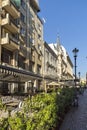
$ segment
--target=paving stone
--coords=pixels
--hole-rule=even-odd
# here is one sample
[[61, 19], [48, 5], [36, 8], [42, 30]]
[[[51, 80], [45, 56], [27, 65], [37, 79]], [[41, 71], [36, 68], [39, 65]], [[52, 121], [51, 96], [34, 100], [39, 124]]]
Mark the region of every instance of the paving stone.
[[83, 95], [80, 95], [79, 98], [79, 104], [78, 108], [74, 107], [69, 111], [65, 117], [65, 118], [59, 130], [87, 130], [87, 90], [85, 90]]

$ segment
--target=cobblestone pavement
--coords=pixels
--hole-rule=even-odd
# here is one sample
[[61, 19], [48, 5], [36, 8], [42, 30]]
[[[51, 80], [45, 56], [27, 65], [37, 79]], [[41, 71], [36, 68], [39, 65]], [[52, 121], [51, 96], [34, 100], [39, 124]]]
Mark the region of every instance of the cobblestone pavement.
[[77, 107], [73, 107], [67, 114], [59, 130], [87, 130], [87, 88], [84, 92], [84, 94], [79, 96], [79, 106]]

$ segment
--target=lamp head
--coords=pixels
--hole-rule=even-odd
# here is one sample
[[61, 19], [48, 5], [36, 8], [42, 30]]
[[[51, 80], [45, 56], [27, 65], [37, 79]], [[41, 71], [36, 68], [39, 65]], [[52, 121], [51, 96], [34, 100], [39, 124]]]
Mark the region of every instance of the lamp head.
[[80, 49], [74, 48], [72, 51], [74, 55], [74, 57], [77, 57], [77, 52], [78, 54], [79, 50]]

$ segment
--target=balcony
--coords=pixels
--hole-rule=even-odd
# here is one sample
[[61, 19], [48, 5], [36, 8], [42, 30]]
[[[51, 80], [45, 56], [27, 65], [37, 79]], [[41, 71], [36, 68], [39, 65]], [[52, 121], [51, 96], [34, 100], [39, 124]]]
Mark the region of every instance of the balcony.
[[19, 36], [20, 41], [24, 46], [25, 43], [25, 39], [26, 38], [22, 37], [22, 35]]
[[3, 18], [1, 22], [2, 24], [1, 25], [3, 26], [8, 30], [13, 33], [19, 33], [19, 29], [17, 24], [15, 20], [7, 13], [5, 18]]
[[35, 56], [32, 55], [31, 57], [31, 61], [34, 62], [35, 62]]
[[32, 54], [30, 56], [30, 61], [35, 62], [35, 56], [36, 55]]
[[2, 37], [4, 38], [1, 38], [1, 45], [10, 50], [15, 50], [19, 48], [18, 41], [18, 40], [11, 35], [7, 33], [6, 34], [6, 35]]
[[37, 65], [42, 65], [42, 60], [38, 59], [37, 63], [39, 64]]
[[30, 60], [30, 61], [35, 62], [35, 51], [31, 48]]
[[4, 8], [12, 17], [16, 19], [16, 18], [20, 17], [20, 13], [19, 13], [17, 5], [11, 0], [2, 0], [2, 8]]
[[38, 0], [30, 0], [30, 4], [39, 12], [40, 10]]

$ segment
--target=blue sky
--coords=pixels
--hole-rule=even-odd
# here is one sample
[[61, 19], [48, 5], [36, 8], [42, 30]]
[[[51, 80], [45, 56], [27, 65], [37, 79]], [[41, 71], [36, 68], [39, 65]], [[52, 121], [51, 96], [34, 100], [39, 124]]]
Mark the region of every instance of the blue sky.
[[61, 44], [65, 47], [73, 63], [74, 63], [74, 60], [72, 51], [75, 47], [79, 49], [79, 51], [77, 59], [77, 76], [79, 71], [81, 72], [81, 77], [85, 77], [85, 75], [87, 71], [87, 57], [86, 59], [87, 53], [87, 0], [39, 0], [39, 3], [41, 11], [39, 14], [40, 17], [45, 19], [46, 23], [44, 23], [44, 40], [48, 42], [48, 43], [52, 43], [56, 42], [57, 36], [59, 33], [60, 39]]

